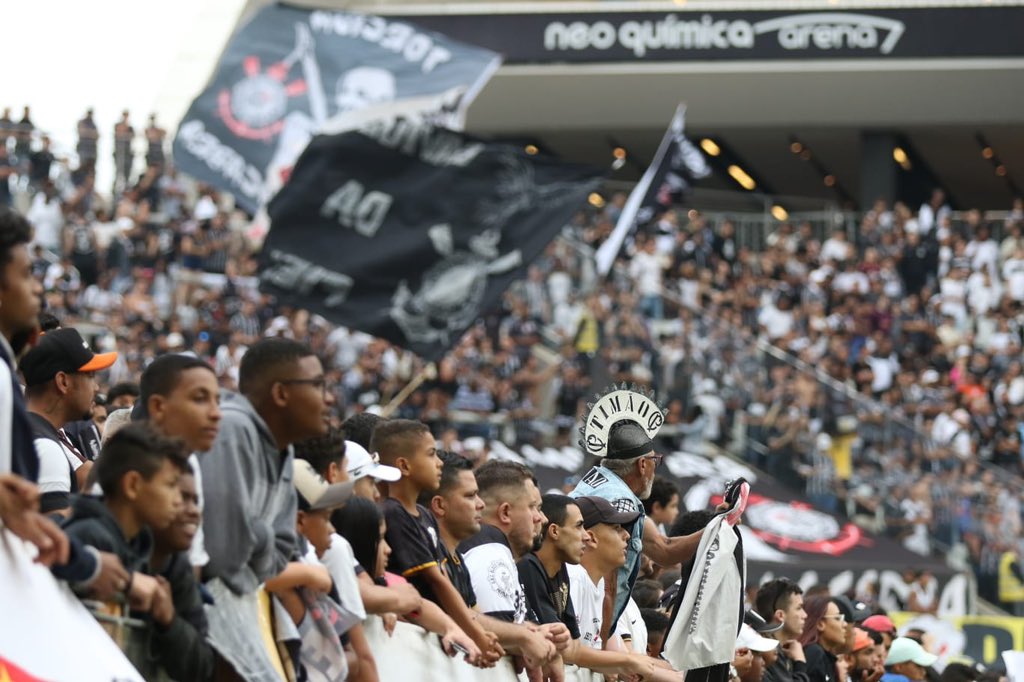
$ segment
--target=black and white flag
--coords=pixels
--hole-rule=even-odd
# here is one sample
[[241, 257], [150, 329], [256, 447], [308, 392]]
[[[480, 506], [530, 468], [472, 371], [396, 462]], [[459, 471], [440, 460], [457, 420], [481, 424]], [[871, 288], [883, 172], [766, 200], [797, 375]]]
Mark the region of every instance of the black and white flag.
[[600, 182], [601, 171], [526, 153], [522, 148], [481, 141], [421, 120], [392, 117], [370, 121], [358, 130], [315, 138], [296, 165], [292, 179], [269, 205], [271, 227], [261, 255], [261, 287], [284, 303], [312, 310], [333, 322], [385, 338], [430, 360], [439, 359], [479, 317], [480, 311], [496, 304], [505, 290], [546, 247]]
[[497, 53], [462, 43], [401, 20], [346, 11], [308, 10], [278, 4], [262, 9], [230, 39], [206, 89], [195, 99], [178, 128], [173, 147], [177, 168], [199, 180], [234, 195], [237, 204], [252, 214], [275, 194], [287, 180], [295, 162], [312, 137], [350, 114], [376, 104], [430, 99], [447, 126], [461, 129], [466, 109], [502, 61]]
[[685, 105], [679, 104], [668, 129], [660, 144], [652, 162], [630, 195], [610, 236], [597, 250], [596, 257], [598, 271], [602, 276], [609, 272], [626, 239], [636, 227], [650, 222], [660, 210], [664, 210], [684, 199], [697, 180], [710, 176], [711, 171], [703, 155], [697, 147], [685, 137]]

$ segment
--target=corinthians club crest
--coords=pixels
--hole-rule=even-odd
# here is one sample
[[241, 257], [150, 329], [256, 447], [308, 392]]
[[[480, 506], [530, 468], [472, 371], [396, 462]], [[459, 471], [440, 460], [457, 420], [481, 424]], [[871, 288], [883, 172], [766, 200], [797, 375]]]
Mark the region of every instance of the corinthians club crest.
[[664, 422], [666, 411], [657, 404], [653, 391], [645, 391], [634, 384], [628, 385], [624, 383], [620, 386], [613, 385], [602, 394], [596, 394], [594, 403], [588, 403], [588, 411], [584, 424], [579, 431], [582, 437], [578, 444], [589, 454], [601, 457], [606, 454], [610, 430], [613, 425], [624, 420], [632, 421], [643, 428], [649, 438], [654, 439]]

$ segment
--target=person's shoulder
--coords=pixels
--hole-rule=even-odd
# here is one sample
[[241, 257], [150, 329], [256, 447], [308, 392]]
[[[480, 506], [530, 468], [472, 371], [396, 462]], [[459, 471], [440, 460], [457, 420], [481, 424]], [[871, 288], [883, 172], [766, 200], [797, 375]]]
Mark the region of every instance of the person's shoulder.
[[544, 575], [545, 571], [538, 557], [533, 552], [529, 552], [518, 561], [516, 565], [521, 577]]
[[479, 532], [463, 541], [458, 546], [458, 551], [467, 557], [483, 550], [501, 555], [507, 554], [511, 557], [511, 552], [508, 545], [507, 539], [501, 529], [483, 523]]

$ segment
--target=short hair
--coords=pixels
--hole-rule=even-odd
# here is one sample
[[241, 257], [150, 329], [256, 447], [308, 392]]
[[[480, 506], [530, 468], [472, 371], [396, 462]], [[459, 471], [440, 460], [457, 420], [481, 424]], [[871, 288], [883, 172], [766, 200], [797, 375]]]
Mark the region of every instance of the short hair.
[[163, 466], [164, 461], [170, 461], [179, 471], [184, 471], [188, 461], [188, 453], [184, 442], [179, 439], [166, 437], [158, 432], [147, 420], [126, 425], [105, 442], [95, 463], [96, 479], [107, 499], [117, 497], [120, 493], [120, 483], [124, 476], [130, 472], [137, 471], [147, 480], [151, 479]]
[[637, 457], [628, 459], [615, 459], [606, 457], [600, 461], [600, 465], [615, 474], [621, 478], [628, 476], [633, 470], [637, 462], [645, 456], [643, 455]]
[[261, 339], [251, 345], [243, 356], [240, 363], [238, 384], [239, 390], [243, 395], [252, 396], [272, 380], [277, 380], [284, 367], [293, 366], [300, 360], [314, 355], [313, 351], [306, 345], [290, 339], [276, 337]]
[[541, 507], [543, 515], [547, 518], [547, 522], [548, 526], [545, 527], [545, 536], [547, 527], [553, 524], [559, 526], [564, 526], [568, 515], [567, 510], [568, 506], [576, 504], [575, 500], [569, 496], [555, 493], [550, 493], [542, 496], [542, 503]]
[[19, 213], [7, 207], [0, 207], [0, 279], [4, 274], [4, 270], [13, 257], [12, 252], [16, 246], [29, 243], [32, 239], [32, 227], [26, 218]]
[[316, 472], [324, 476], [332, 463], [339, 463], [345, 456], [345, 433], [339, 428], [331, 426], [326, 435], [316, 437], [294, 444], [294, 454], [296, 458], [308, 461]]
[[980, 672], [973, 666], [962, 663], [948, 663], [939, 677], [939, 682], [973, 682], [981, 678]]
[[130, 396], [136, 399], [140, 397], [141, 393], [140, 386], [132, 382], [120, 382], [111, 387], [107, 393], [107, 402], [109, 403], [122, 396]]
[[373, 433], [378, 424], [386, 420], [381, 416], [368, 412], [361, 412], [351, 416], [343, 422], [342, 426], [347, 440], [357, 443], [369, 451], [372, 451], [370, 447]]
[[655, 502], [660, 503], [664, 507], [668, 506], [673, 496], [679, 494], [679, 490], [675, 483], [664, 477], [660, 476], [656, 476], [653, 482], [650, 495], [646, 499], [642, 501], [646, 514], [649, 515], [653, 513], [653, 506]]
[[108, 402], [120, 395], [135, 395], [144, 405], [152, 395], [166, 396], [172, 393], [181, 379], [181, 375], [186, 371], [195, 368], [201, 368], [206, 369], [213, 373], [213, 368], [204, 361], [194, 356], [181, 354], [166, 354], [156, 358], [146, 367], [141, 376], [139, 386], [127, 383], [116, 384], [108, 393]]
[[438, 490], [430, 495], [446, 495], [457, 483], [461, 471], [473, 471], [473, 465], [470, 460], [456, 453], [448, 451], [438, 451], [438, 454], [442, 461], [441, 480]]
[[704, 529], [707, 525], [714, 517], [716, 513], [710, 510], [695, 510], [681, 513], [673, 523], [669, 533], [671, 537], [690, 535]]
[[667, 632], [670, 622], [669, 617], [660, 611], [652, 608], [640, 608], [640, 614], [649, 633], [654, 632]]
[[383, 421], [374, 429], [368, 450], [379, 454], [381, 460], [388, 464], [392, 464], [406, 452], [407, 448], [424, 435], [429, 433], [429, 428], [422, 422], [404, 419], [396, 419]]
[[631, 595], [637, 606], [641, 608], [657, 608], [661, 595], [664, 590], [658, 581], [649, 579], [644, 579], [636, 582], [633, 588]]
[[44, 311], [39, 314], [39, 321], [40, 331], [44, 332], [44, 333], [61, 327], [61, 323], [58, 317], [50, 312]]
[[498, 503], [509, 500], [501, 498], [501, 493], [520, 489], [526, 487], [527, 481], [537, 482], [534, 475], [525, 465], [510, 460], [490, 460], [477, 469], [476, 476], [480, 495], [490, 507], [492, 503]]
[[803, 594], [803, 589], [795, 582], [783, 576], [769, 581], [760, 586], [755, 597], [755, 610], [765, 621], [769, 622], [773, 621], [775, 609], [788, 607], [791, 596]]

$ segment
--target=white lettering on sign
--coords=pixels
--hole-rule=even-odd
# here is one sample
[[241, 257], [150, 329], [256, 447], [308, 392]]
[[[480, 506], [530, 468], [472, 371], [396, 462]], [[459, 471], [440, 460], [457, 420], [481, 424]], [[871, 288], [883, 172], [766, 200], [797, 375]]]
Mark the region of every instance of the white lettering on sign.
[[354, 285], [354, 280], [349, 276], [324, 268], [298, 256], [273, 249], [270, 254], [270, 263], [260, 274], [261, 280], [285, 290], [303, 295], [309, 295], [319, 288], [326, 293], [324, 302], [327, 307], [338, 307], [346, 301]]
[[[776, 33], [780, 46], [787, 50], [836, 50], [840, 49], [877, 50], [883, 54], [890, 54], [905, 31], [905, 23], [896, 20], [868, 15], [837, 12], [788, 15], [754, 23], [744, 20], [716, 20], [713, 15], [705, 14], [698, 20], [686, 20], [669, 13], [659, 20], [626, 21], [617, 27], [607, 21], [598, 21], [591, 24], [581, 21], [548, 23], [544, 31], [544, 48], [549, 51], [584, 50], [588, 49], [607, 50], [617, 45], [629, 50], [639, 59], [655, 50], [681, 50], [753, 49], [757, 35]], [[880, 32], [886, 35], [880, 42]]]
[[435, 44], [434, 40], [429, 34], [418, 32], [411, 25], [401, 22], [390, 22], [378, 16], [357, 15], [342, 12], [314, 11], [309, 20], [311, 28], [317, 32], [343, 37], [358, 38], [378, 45], [383, 48], [400, 55], [407, 61], [420, 64], [422, 73], [431, 73], [435, 68], [452, 60], [452, 54], [447, 48]]
[[367, 191], [362, 184], [354, 180], [350, 180], [330, 194], [321, 207], [320, 214], [325, 218], [335, 217], [341, 226], [351, 229], [366, 237], [373, 237], [382, 225], [394, 200], [391, 195], [378, 191]]
[[403, 117], [377, 118], [367, 123], [360, 131], [386, 147], [398, 150], [402, 153], [419, 159], [434, 166], [448, 166], [465, 167], [483, 151], [485, 145], [474, 142], [465, 143], [460, 135], [451, 131], [426, 124], [421, 121]]
[[184, 146], [187, 151], [203, 162], [211, 169], [219, 173], [236, 187], [241, 193], [254, 200], [258, 200], [263, 187], [263, 174], [254, 166], [246, 162], [245, 158], [233, 148], [223, 143], [213, 134], [207, 131], [202, 121], [194, 120], [182, 124], [176, 137]]

